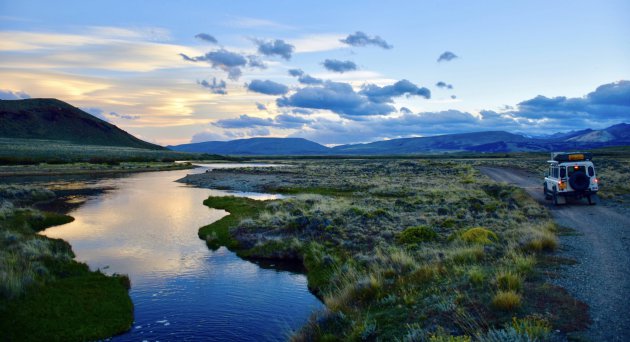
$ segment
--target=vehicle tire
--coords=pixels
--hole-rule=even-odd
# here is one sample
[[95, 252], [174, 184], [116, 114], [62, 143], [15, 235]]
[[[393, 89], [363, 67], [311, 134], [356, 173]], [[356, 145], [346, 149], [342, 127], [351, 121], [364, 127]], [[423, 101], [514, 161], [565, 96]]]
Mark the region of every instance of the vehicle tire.
[[552, 197], [549, 192], [547, 186], [546, 181], [543, 185], [543, 190], [544, 198], [547, 200], [551, 200], [552, 198]]
[[589, 205], [595, 205], [596, 203], [596, 202], [592, 197], [590, 194], [588, 197], [587, 195], [587, 198]]
[[554, 207], [559, 205], [558, 200], [558, 195], [557, 190], [554, 186], [552, 198]]
[[576, 191], [582, 191], [587, 190], [590, 184], [590, 179], [585, 173], [581, 172], [575, 172], [569, 179], [569, 183], [573, 190]]

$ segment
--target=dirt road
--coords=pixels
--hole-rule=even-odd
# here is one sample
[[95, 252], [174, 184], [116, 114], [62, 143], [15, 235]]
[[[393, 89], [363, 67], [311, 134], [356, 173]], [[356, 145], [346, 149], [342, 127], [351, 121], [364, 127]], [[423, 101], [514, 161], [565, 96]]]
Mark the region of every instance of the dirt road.
[[576, 265], [568, 266], [563, 269], [561, 277], [549, 281], [565, 288], [575, 297], [588, 304], [593, 322], [584, 336], [593, 341], [630, 341], [630, 211], [628, 207], [614, 206], [603, 201], [591, 207], [585, 200], [570, 202], [566, 205], [554, 206], [544, 199], [541, 176], [514, 169], [487, 167], [479, 167], [481, 172], [496, 181], [514, 184], [524, 189], [541, 203], [547, 206], [558, 224], [575, 230], [576, 234], [560, 237], [561, 245], [560, 255], [578, 261]]

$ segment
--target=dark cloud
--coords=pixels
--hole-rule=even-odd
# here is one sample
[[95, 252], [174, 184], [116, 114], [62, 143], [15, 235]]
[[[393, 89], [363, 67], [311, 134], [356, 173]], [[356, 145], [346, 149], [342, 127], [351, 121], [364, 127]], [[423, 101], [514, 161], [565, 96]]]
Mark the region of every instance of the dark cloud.
[[372, 102], [368, 97], [355, 92], [350, 84], [338, 82], [326, 81], [321, 87], [309, 86], [298, 90], [290, 96], [277, 99], [277, 105], [280, 107], [295, 107], [313, 109], [323, 109], [331, 111], [341, 115], [348, 116], [382, 115], [394, 112], [395, 108], [389, 104]]
[[217, 44], [218, 43], [217, 39], [213, 36], [209, 34], [204, 33], [200, 33], [196, 35], [195, 34], [195, 38], [208, 42], [213, 44]]
[[357, 69], [357, 67], [355, 63], [349, 60], [345, 61], [326, 59], [323, 63], [324, 66], [327, 70], [339, 73], [342, 73], [355, 70]]
[[16, 92], [8, 90], [0, 90], [0, 100], [10, 100], [31, 99], [30, 95], [24, 92], [20, 91], [16, 91]]
[[290, 76], [297, 77], [304, 75], [304, 71], [300, 69], [289, 69], [288, 72]]
[[140, 117], [136, 115], [132, 115], [120, 114], [116, 112], [110, 112], [108, 113], [101, 109], [94, 107], [89, 108], [82, 108], [82, 110], [100, 119], [105, 121], [110, 122], [112, 118], [116, 118], [128, 120], [135, 120]]
[[392, 98], [405, 95], [408, 96], [420, 96], [429, 99], [431, 96], [430, 90], [424, 87], [420, 88], [408, 80], [401, 80], [391, 85], [382, 87], [372, 84], [364, 85], [360, 93], [367, 96], [372, 102], [379, 103], [389, 103], [394, 102]]
[[571, 119], [571, 122], [582, 120], [600, 121], [601, 120], [619, 120], [627, 119], [630, 112], [630, 81], [623, 81], [601, 85], [594, 91], [581, 98], [569, 98], [562, 96], [550, 98], [540, 95], [532, 99], [520, 102], [517, 106], [517, 110], [512, 111], [513, 115], [523, 118], [536, 120], [541, 119], [549, 120], [552, 119]]
[[[305, 118], [301, 116], [283, 113], [273, 118], [262, 118], [252, 117], [245, 114], [233, 119], [226, 119], [217, 121], [212, 125], [227, 129], [256, 129], [265, 128], [268, 132], [268, 128], [293, 129], [298, 129], [313, 121], [313, 120]], [[251, 135], [267, 135], [270, 133], [262, 134], [259, 133], [255, 134], [248, 134]]]
[[267, 67], [265, 63], [259, 57], [255, 55], [251, 55], [247, 57], [248, 61], [248, 66], [253, 68], [266, 69]]
[[391, 49], [393, 46], [389, 44], [379, 36], [370, 37], [363, 32], [358, 31], [353, 34], [348, 35], [345, 39], [341, 39], [340, 41], [345, 44], [357, 47], [363, 47], [369, 45], [374, 45], [380, 47], [384, 49]]
[[257, 40], [253, 41], [258, 45], [258, 52], [264, 55], [268, 56], [272, 56], [276, 55], [288, 60], [290, 59], [294, 50], [294, 46], [285, 42], [284, 40], [277, 39], [270, 41]]
[[213, 125], [223, 128], [229, 129], [240, 128], [263, 127], [272, 126], [274, 125], [274, 121], [270, 119], [265, 119], [256, 117], [252, 117], [246, 114], [242, 114], [238, 118], [230, 119], [225, 119], [214, 122]]
[[248, 90], [264, 94], [271, 95], [282, 95], [286, 94], [289, 90], [287, 86], [270, 80], [252, 80], [247, 86]]
[[452, 52], [448, 51], [446, 51], [440, 55], [437, 61], [439, 62], [446, 61], [450, 61], [456, 58], [458, 58], [459, 57]]
[[299, 82], [303, 84], [312, 85], [322, 84], [324, 81], [324, 80], [310, 76], [311, 75], [303, 75], [298, 78], [298, 82]]
[[440, 81], [436, 83], [436, 86], [439, 88], [453, 89], [453, 86], [442, 81]]
[[294, 77], [298, 77], [298, 81], [302, 84], [313, 85], [320, 84], [324, 83], [322, 79], [316, 78], [304, 73], [304, 71], [300, 69], [292, 69], [288, 70], [289, 75], [290, 75]]
[[406, 114], [411, 114], [412, 112], [409, 108], [405, 107], [401, 107], [399, 110], [399, 112]]
[[225, 95], [227, 94], [226, 87], [226, 83], [224, 80], [220, 80], [218, 83], [216, 79], [217, 78], [213, 78], [212, 83], [209, 83], [209, 82], [205, 80], [199, 81], [197, 83], [202, 86], [208, 89], [213, 93], [216, 94]]
[[302, 127], [312, 121], [301, 116], [292, 115], [286, 114], [280, 114], [274, 118], [275, 126], [279, 128], [290, 129], [297, 129]]
[[202, 56], [190, 57], [182, 53], [179, 54], [184, 60], [194, 62], [206, 62], [210, 63], [212, 67], [220, 69], [228, 73], [228, 79], [237, 80], [242, 74], [241, 67], [247, 66], [248, 60], [243, 55], [223, 49], [209, 52]]
[[451, 99], [455, 99], [458, 97], [455, 95], [451, 95]]
[[267, 108], [264, 104], [257, 102], [256, 101], [256, 106], [258, 110], [262, 111], [266, 111], [267, 109]]

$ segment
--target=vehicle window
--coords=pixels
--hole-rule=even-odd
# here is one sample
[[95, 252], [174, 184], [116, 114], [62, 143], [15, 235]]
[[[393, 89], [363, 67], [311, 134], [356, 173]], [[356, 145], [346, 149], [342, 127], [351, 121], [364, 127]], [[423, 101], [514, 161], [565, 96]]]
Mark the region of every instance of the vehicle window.
[[559, 168], [555, 167], [553, 169], [553, 176], [554, 178], [558, 178], [558, 169]]
[[579, 172], [586, 173], [586, 169], [585, 166], [581, 166], [575, 165], [577, 166], [570, 166], [566, 169], [568, 169], [568, 176], [571, 177], [574, 173]]
[[594, 175], [594, 170], [593, 166], [589, 166], [588, 169], [588, 173], [589, 177], [595, 176]]
[[561, 167], [560, 170], [560, 177], [562, 178], [566, 177], [566, 169], [565, 167]]

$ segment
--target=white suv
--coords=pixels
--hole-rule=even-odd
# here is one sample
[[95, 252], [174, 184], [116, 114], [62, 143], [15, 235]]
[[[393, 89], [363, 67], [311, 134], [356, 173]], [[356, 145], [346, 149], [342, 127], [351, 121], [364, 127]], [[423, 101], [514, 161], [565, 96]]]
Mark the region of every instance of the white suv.
[[561, 152], [551, 153], [551, 160], [548, 161], [549, 165], [549, 170], [545, 173], [544, 190], [545, 199], [552, 200], [555, 205], [565, 203], [567, 197], [582, 198], [587, 198], [588, 203], [592, 205], [596, 203], [596, 194], [598, 190], [598, 181], [596, 177], [595, 170], [592, 160], [592, 154], [587, 152], [573, 152], [569, 153]]

